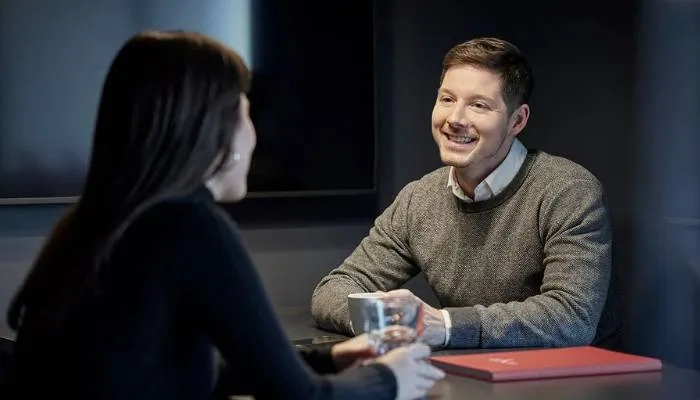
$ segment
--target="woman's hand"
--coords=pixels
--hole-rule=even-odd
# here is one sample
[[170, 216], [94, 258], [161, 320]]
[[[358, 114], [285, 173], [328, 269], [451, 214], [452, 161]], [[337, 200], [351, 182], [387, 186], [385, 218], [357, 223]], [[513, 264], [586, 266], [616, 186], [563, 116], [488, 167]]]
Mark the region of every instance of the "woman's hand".
[[444, 377], [445, 373], [431, 364], [429, 360], [431, 352], [430, 348], [426, 344], [420, 343], [415, 343], [410, 345], [397, 348], [376, 359], [376, 362], [387, 366], [393, 373], [396, 379], [397, 387], [397, 400], [405, 400], [423, 398], [436, 382]]
[[360, 363], [366, 360], [376, 357], [376, 351], [370, 346], [367, 334], [363, 334], [334, 345], [331, 349], [331, 356], [338, 370], [343, 370], [347, 368]]

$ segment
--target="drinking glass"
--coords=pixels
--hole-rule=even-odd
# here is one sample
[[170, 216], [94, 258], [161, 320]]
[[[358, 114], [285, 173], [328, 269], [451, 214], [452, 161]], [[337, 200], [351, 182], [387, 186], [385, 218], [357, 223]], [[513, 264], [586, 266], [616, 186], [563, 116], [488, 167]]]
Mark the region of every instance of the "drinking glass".
[[369, 299], [363, 303], [362, 309], [364, 325], [364, 331], [368, 332], [369, 342], [378, 354], [383, 354], [393, 349], [413, 343], [419, 340], [423, 330], [423, 310], [421, 302], [408, 298], [396, 298], [387, 297], [381, 298]]

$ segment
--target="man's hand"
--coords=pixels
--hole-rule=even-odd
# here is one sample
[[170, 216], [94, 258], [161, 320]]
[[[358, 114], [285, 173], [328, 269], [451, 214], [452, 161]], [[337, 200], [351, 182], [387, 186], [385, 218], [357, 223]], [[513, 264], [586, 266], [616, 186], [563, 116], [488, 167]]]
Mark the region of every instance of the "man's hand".
[[433, 347], [441, 347], [445, 344], [446, 330], [445, 322], [443, 314], [440, 310], [432, 307], [413, 294], [409, 289], [399, 289], [384, 293], [388, 296], [396, 298], [408, 298], [422, 303], [424, 316], [423, 317], [424, 326], [421, 341]]
[[338, 370], [343, 370], [368, 359], [378, 356], [373, 348], [369, 343], [367, 334], [362, 334], [332, 346], [331, 351], [332, 359]]

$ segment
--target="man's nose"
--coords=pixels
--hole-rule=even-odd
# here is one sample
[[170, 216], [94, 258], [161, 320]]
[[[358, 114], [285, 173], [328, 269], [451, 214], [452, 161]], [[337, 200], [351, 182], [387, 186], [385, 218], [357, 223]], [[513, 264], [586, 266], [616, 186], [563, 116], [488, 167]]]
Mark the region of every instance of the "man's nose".
[[467, 127], [470, 124], [466, 117], [466, 113], [464, 111], [461, 107], [456, 107], [450, 114], [447, 119], [447, 123], [449, 124], [452, 129], [459, 129]]

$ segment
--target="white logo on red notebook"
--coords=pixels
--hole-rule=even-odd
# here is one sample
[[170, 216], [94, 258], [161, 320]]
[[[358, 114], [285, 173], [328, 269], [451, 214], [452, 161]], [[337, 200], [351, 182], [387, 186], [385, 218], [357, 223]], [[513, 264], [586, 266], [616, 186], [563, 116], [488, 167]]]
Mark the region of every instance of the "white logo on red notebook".
[[507, 365], [512, 366], [518, 365], [518, 364], [514, 359], [510, 358], [489, 358], [488, 361], [491, 362]]

